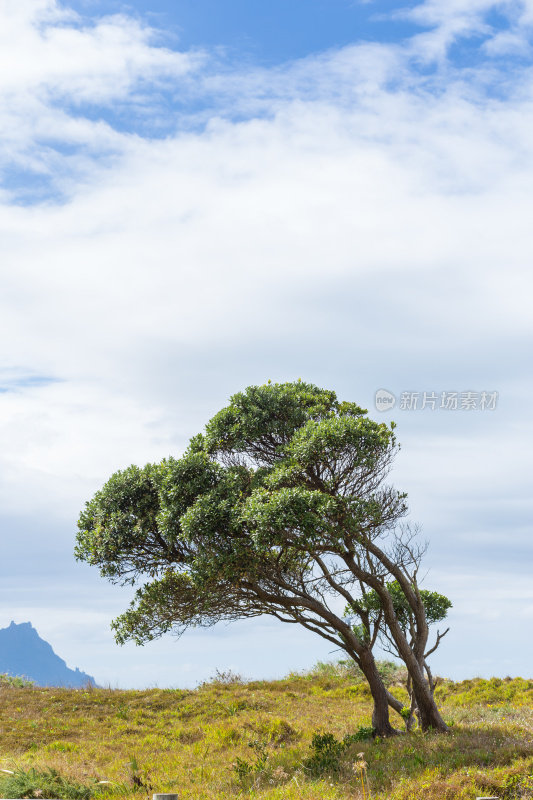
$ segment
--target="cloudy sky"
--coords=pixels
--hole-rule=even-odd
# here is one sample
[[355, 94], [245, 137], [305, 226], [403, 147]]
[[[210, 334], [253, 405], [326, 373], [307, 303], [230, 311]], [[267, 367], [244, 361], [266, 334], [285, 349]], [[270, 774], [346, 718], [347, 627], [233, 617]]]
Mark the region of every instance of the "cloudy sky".
[[[426, 585], [452, 598], [451, 630], [434, 659], [435, 671], [454, 677], [531, 674], [533, 605], [531, 525], [531, 341], [533, 138], [533, 0], [359, 0], [71, 0], [0, 0], [0, 532], [0, 626], [30, 620], [63, 658], [111, 686], [191, 686], [222, 668], [268, 678], [335, 656], [326, 642], [271, 621], [224, 626], [139, 648], [115, 646], [108, 624], [127, 604], [129, 595], [72, 558], [77, 516], [84, 503], [116, 469], [177, 454], [231, 394], [251, 384], [300, 378], [337, 391], [339, 397], [363, 404], [375, 418], [396, 420], [402, 448], [392, 479], [409, 494], [411, 515], [429, 541]], [[375, 407], [375, 393], [382, 388], [395, 395], [396, 405], [384, 411]]]

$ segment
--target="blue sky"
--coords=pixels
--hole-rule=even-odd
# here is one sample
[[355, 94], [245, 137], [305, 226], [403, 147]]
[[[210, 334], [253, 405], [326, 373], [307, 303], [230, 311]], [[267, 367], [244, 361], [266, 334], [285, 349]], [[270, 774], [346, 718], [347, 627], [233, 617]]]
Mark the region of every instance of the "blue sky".
[[245, 61], [265, 65], [275, 65], [329, 49], [348, 45], [357, 40], [397, 40], [414, 32], [417, 27], [413, 22], [395, 17], [395, 11], [415, 5], [408, 2], [402, 5], [388, 0], [378, 0], [368, 3], [351, 0], [272, 0], [268, 4], [257, 0], [177, 0], [160, 0], [147, 4], [141, 0], [129, 3], [115, 2], [86, 2], [82, 0], [72, 5], [82, 13], [134, 13], [147, 20], [173, 38], [181, 48], [223, 48], [229, 57], [241, 63]]
[[[142, 649], [114, 645], [108, 624], [130, 597], [72, 558], [77, 515], [83, 504], [117, 468], [178, 454], [234, 391], [267, 380], [309, 379], [367, 407], [373, 416], [396, 420], [402, 448], [392, 479], [409, 494], [412, 517], [429, 541], [427, 584], [448, 594], [454, 603], [450, 633], [434, 658], [435, 670], [454, 677], [531, 673], [532, 644], [524, 636], [533, 616], [531, 572], [531, 325], [532, 53], [533, 1], [427, 0], [410, 4], [324, 0], [136, 2], [9, 0], [0, 6], [0, 342], [0, 532], [2, 539], [0, 626], [29, 619], [66, 660], [112, 685], [189, 685], [227, 667], [251, 676], [276, 676], [329, 656], [329, 645], [268, 620], [190, 633], [177, 642], [169, 637]], [[494, 410], [401, 409], [401, 394], [498, 391]], [[397, 396], [396, 408], [383, 413], [374, 407], [375, 392], [383, 387]]]

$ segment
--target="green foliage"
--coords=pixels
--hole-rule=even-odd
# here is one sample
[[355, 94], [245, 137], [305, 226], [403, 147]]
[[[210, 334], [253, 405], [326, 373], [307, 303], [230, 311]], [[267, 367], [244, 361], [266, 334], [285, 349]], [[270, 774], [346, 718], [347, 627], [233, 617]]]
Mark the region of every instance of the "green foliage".
[[[453, 605], [447, 597], [436, 592], [425, 590], [418, 590], [424, 606], [428, 625], [441, 621], [446, 617], [448, 611]], [[412, 611], [402, 589], [397, 581], [391, 581], [385, 585], [391, 597], [396, 615], [403, 629], [407, 631], [412, 618]], [[375, 590], [368, 590], [359, 605], [363, 607], [375, 618], [382, 608], [382, 602]], [[355, 612], [351, 606], [346, 606], [344, 614], [348, 617]]]
[[519, 797], [522, 800], [533, 797], [533, 773], [528, 775], [518, 773], [507, 776], [501, 791], [501, 800], [514, 800]]
[[141, 768], [135, 755], [132, 755], [128, 761], [129, 773], [129, 777], [134, 791], [150, 792], [152, 788], [147, 778], [147, 772], [146, 768]]
[[274, 717], [265, 723], [255, 726], [263, 741], [270, 743], [281, 744], [295, 741], [300, 738], [300, 732], [291, 725], [286, 719]]
[[[349, 678], [356, 684], [367, 683], [364, 675], [358, 665], [352, 659], [340, 659], [337, 661], [325, 662], [319, 661], [311, 668], [303, 673], [308, 679], [323, 678], [341, 682]], [[386, 687], [405, 683], [407, 674], [404, 666], [395, 662], [388, 660], [378, 660], [376, 664], [377, 669]]]
[[238, 779], [241, 783], [245, 781], [254, 771], [252, 764], [243, 759], [239, 757], [236, 757], [233, 767]]
[[251, 763], [239, 757], [237, 757], [233, 765], [234, 772], [236, 773], [238, 779], [241, 783], [245, 782], [248, 777], [260, 775], [265, 769], [269, 758], [266, 743], [260, 740], [253, 740], [247, 745], [255, 752], [255, 758]]
[[[337, 553], [349, 534], [386, 525], [405, 511], [404, 496], [389, 490], [382, 496], [375, 490], [396, 446], [393, 427], [370, 420], [359, 405], [338, 401], [334, 392], [301, 382], [253, 386], [236, 395], [206, 426], [205, 434], [195, 436], [182, 459], [169, 458], [142, 468], [132, 466], [114, 474], [86, 505], [79, 518], [75, 557], [99, 567], [102, 575], [117, 583], [141, 583], [129, 608], [112, 623], [118, 643], [132, 640], [140, 644], [170, 631], [273, 611], [277, 589], [270, 605], [260, 601], [261, 592], [243, 591], [243, 585], [258, 587], [269, 577], [283, 574], [285, 584], [313, 575], [310, 556], [317, 548], [322, 554]], [[283, 589], [283, 604], [287, 601], [287, 589]]]
[[337, 740], [331, 732], [322, 733], [315, 733], [312, 738], [311, 747], [312, 754], [304, 762], [304, 766], [312, 776], [317, 777], [327, 774], [338, 772], [341, 766], [340, 761], [345, 749], [343, 743]]
[[363, 674], [357, 664], [352, 660], [339, 660], [326, 662], [318, 661], [314, 666], [303, 673], [301, 673], [311, 680], [317, 677], [339, 680], [343, 680], [349, 677], [353, 678], [357, 681], [365, 680]]
[[206, 427], [204, 446], [209, 453], [241, 452], [257, 462], [273, 461], [281, 455], [297, 431], [310, 421], [316, 423], [339, 414], [346, 416], [361, 416], [367, 412], [354, 404], [338, 402], [335, 393], [301, 381], [292, 383], [252, 386], [231, 397], [230, 404], [213, 417]]
[[374, 735], [374, 729], [370, 726], [360, 726], [355, 734], [349, 734], [344, 737], [343, 742], [346, 748], [352, 744], [365, 741], [372, 739]]
[[245, 683], [244, 677], [230, 669], [224, 670], [215, 669], [215, 674], [211, 678], [209, 682], [213, 684], [230, 686], [235, 685], [241, 685]]
[[[413, 551], [407, 557], [396, 539], [397, 565], [387, 554], [386, 538], [406, 512], [405, 495], [382, 483], [397, 449], [394, 427], [368, 419], [366, 411], [353, 403], [339, 402], [334, 392], [301, 381], [250, 387], [235, 396], [207, 425], [204, 433], [194, 437], [183, 457], [116, 472], [88, 503], [79, 518], [76, 557], [100, 568], [100, 574], [114, 582], [138, 585], [130, 607], [111, 624], [117, 641], [142, 644], [170, 631], [180, 634], [188, 628], [269, 614], [284, 621], [299, 623], [334, 643], [362, 664], [371, 664], [371, 650], [382, 627], [381, 603], [377, 605], [383, 573], [398, 578], [409, 596], [405, 580]], [[358, 618], [351, 631], [344, 620], [333, 613], [325, 598], [335, 592], [349, 601]], [[396, 583], [389, 584], [401, 626], [409, 629], [413, 612]], [[428, 592], [428, 604], [438, 617], [448, 599]], [[386, 620], [405, 650], [409, 647], [391, 614]], [[414, 672], [414, 691], [425, 692], [425, 685]], [[417, 606], [419, 628], [424, 610]], [[421, 708], [434, 705], [431, 695]]]
[[[362, 607], [367, 613], [369, 622], [381, 628], [381, 637], [387, 639], [389, 645], [393, 644], [393, 652], [399, 655], [395, 646], [388, 635], [382, 614], [382, 601], [375, 589], [365, 590], [364, 596], [358, 602], [359, 609], [355, 609], [350, 605], [346, 606], [344, 612], [345, 617], [361, 640], [366, 640], [369, 635], [369, 628], [356, 621]], [[392, 601], [396, 617], [407, 639], [411, 638], [410, 634], [415, 626], [414, 613], [398, 581], [391, 581], [386, 584], [386, 588]], [[448, 610], [452, 607], [452, 603], [447, 597], [436, 592], [412, 587], [418, 592], [423, 604], [428, 625], [442, 621], [447, 615]], [[393, 662], [387, 662], [394, 668]]]
[[340, 772], [344, 768], [343, 760], [354, 744], [373, 739], [373, 727], [361, 726], [356, 733], [345, 735], [343, 739], [339, 740], [330, 732], [313, 734], [311, 745], [311, 754], [303, 763], [305, 768], [314, 777], [320, 777], [324, 775], [333, 775]]
[[33, 767], [26, 770], [19, 768], [11, 775], [1, 778], [0, 788], [4, 797], [17, 798], [58, 798], [58, 800], [90, 800], [94, 792], [95, 784], [91, 787], [66, 779], [53, 769], [39, 771]]
[[388, 687], [399, 684], [404, 684], [407, 677], [407, 672], [404, 666], [392, 661], [387, 660], [377, 661], [378, 671], [386, 687]]
[[11, 687], [18, 688], [31, 687], [35, 685], [33, 681], [20, 676], [13, 676], [6, 674], [0, 674], [0, 688], [5, 687]]
[[488, 706], [496, 706], [511, 702], [515, 706], [533, 703], [533, 680], [520, 678], [494, 678], [488, 679], [474, 678], [455, 683], [448, 681], [443, 681], [437, 686], [435, 693], [439, 700], [448, 702], [456, 706], [460, 706], [472, 704], [482, 704]]
[[66, 741], [59, 741], [50, 742], [46, 747], [47, 752], [77, 752], [79, 747], [74, 743]]

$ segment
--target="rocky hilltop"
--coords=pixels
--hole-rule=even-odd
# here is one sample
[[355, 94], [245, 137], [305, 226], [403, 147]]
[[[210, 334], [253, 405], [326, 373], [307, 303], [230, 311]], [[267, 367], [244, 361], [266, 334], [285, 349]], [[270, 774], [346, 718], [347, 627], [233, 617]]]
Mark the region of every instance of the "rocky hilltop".
[[31, 680], [40, 686], [51, 686], [80, 687], [89, 684], [95, 685], [94, 678], [78, 669], [70, 669], [64, 660], [56, 654], [50, 644], [41, 638], [34, 627], [28, 622], [17, 624], [13, 622], [6, 628], [0, 629], [0, 674], [7, 674], [13, 676], [22, 676]]

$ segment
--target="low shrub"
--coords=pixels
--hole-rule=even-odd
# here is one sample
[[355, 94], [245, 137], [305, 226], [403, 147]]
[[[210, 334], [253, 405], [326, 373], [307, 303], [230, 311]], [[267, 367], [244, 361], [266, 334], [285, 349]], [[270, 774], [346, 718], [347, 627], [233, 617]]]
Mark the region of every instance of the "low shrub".
[[0, 674], [0, 688], [2, 687], [23, 688], [32, 687], [35, 685], [33, 681], [26, 678], [22, 676], [13, 676], [6, 674]]
[[27, 770], [18, 769], [11, 774], [3, 777], [0, 782], [0, 788], [4, 797], [17, 798], [58, 798], [58, 800], [90, 800], [96, 787], [96, 783], [91, 787], [75, 782], [63, 777], [54, 769], [39, 771], [33, 767]]
[[344, 770], [345, 766], [344, 762], [352, 745], [372, 738], [374, 730], [370, 727], [361, 726], [355, 734], [348, 734], [339, 742], [331, 732], [321, 733], [315, 733], [312, 738], [311, 746], [312, 754], [303, 763], [304, 768], [314, 777], [321, 777], [325, 775], [335, 775]]
[[[316, 678], [333, 680], [350, 678], [354, 680], [357, 684], [362, 683], [366, 684], [366, 680], [361, 670], [353, 660], [349, 659], [342, 659], [336, 662], [325, 662], [319, 661], [310, 669], [302, 673], [290, 673], [295, 677], [305, 677], [311, 679]], [[396, 684], [404, 684], [407, 678], [407, 671], [404, 666], [392, 661], [386, 660], [376, 661], [378, 671], [383, 681], [387, 687]]]

